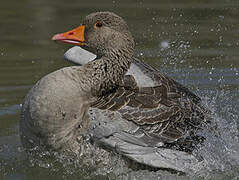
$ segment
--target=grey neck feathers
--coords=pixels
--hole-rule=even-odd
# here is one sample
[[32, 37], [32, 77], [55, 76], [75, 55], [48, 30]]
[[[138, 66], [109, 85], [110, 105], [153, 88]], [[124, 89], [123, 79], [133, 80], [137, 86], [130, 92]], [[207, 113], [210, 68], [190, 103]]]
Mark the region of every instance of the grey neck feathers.
[[133, 44], [132, 42], [129, 46], [125, 46], [117, 49], [113, 47], [107, 48], [106, 47], [104, 55], [101, 58], [91, 62], [86, 65], [87, 66], [92, 68], [92, 75], [93, 85], [91, 88], [91, 93], [95, 96], [101, 96], [117, 87], [120, 82], [123, 78], [124, 74], [125, 75], [129, 68], [131, 63], [133, 54], [134, 52]]

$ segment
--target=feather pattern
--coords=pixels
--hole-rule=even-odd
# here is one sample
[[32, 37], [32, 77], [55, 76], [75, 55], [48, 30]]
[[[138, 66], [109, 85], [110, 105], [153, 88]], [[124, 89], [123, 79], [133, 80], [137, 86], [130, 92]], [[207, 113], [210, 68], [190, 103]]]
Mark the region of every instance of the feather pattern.
[[[122, 118], [132, 122], [139, 127], [137, 130], [138, 136], [150, 146], [155, 146], [157, 143], [165, 146], [175, 144], [180, 146], [180, 144], [184, 145], [190, 141], [189, 146], [189, 150], [194, 142], [190, 139], [196, 137], [195, 130], [199, 129], [205, 120], [204, 115], [206, 111], [200, 104], [200, 98], [184, 87], [172, 79], [163, 75], [156, 69], [136, 59], [134, 62], [135, 64], [140, 63], [139, 67], [143, 65], [143, 68], [157, 84], [152, 87], [139, 87], [137, 83], [132, 75], [125, 75], [123, 79], [117, 87], [111, 91], [98, 98], [91, 106], [103, 110], [107, 110], [119, 113]], [[147, 136], [147, 139], [143, 138], [141, 137]]]

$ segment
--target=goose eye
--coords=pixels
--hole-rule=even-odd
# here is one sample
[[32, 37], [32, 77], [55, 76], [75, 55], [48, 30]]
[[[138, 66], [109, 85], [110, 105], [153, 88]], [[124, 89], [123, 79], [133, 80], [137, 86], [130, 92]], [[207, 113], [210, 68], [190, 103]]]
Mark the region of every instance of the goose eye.
[[99, 27], [98, 28], [103, 26], [103, 24], [99, 22], [98, 21], [95, 25], [95, 27]]

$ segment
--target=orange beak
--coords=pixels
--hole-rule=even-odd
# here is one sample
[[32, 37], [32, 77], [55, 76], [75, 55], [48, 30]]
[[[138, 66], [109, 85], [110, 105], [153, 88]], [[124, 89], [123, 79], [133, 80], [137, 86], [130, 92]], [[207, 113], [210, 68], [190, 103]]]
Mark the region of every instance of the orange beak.
[[64, 33], [57, 34], [52, 37], [52, 40], [57, 41], [59, 41], [70, 44], [82, 46], [84, 45], [85, 38], [84, 37], [85, 26], [83, 25], [80, 26], [74, 29]]

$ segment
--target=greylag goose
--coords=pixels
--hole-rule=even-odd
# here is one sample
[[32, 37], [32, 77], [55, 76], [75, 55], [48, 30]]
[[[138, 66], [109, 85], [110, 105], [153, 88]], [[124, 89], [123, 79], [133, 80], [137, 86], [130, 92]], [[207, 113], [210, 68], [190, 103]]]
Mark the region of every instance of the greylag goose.
[[113, 148], [123, 155], [136, 161], [150, 166], [162, 168], [169, 168], [185, 172], [189, 171], [199, 161], [191, 154], [194, 144], [202, 139], [195, 133], [205, 121], [204, 110], [200, 104], [200, 98], [175, 81], [161, 74], [157, 69], [137, 60], [132, 64], [151, 79], [151, 84], [143, 83], [132, 74], [126, 74], [133, 60], [134, 48], [134, 41], [126, 23], [122, 18], [112, 12], [97, 12], [86, 16], [81, 26], [68, 32], [55, 35], [52, 40], [78, 45], [97, 55], [96, 59], [81, 66], [66, 67], [51, 73], [39, 80], [29, 92], [26, 97], [22, 107], [20, 123], [20, 134], [22, 143], [25, 148], [43, 147], [50, 150], [79, 152], [79, 144], [83, 142], [81, 137], [90, 134], [91, 138], [98, 144]]

